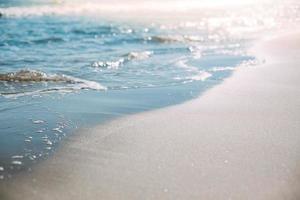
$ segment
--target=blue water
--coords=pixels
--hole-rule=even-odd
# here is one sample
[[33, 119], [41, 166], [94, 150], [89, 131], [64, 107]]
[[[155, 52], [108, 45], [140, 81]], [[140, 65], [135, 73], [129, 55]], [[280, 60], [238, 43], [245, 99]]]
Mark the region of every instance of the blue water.
[[[56, 7], [51, 4], [46, 7], [33, 3], [23, 5], [20, 1], [0, 2], [0, 12], [4, 15], [0, 20], [0, 74], [11, 79], [0, 81], [0, 179], [10, 178], [16, 172], [27, 170], [35, 163], [46, 158], [54, 152], [56, 148], [65, 137], [69, 137], [78, 128], [89, 127], [103, 122], [130, 114], [159, 108], [180, 103], [197, 97], [208, 89], [220, 83], [226, 78], [231, 75], [237, 66], [251, 66], [258, 61], [246, 51], [257, 36], [258, 31], [252, 32], [248, 27], [257, 28], [258, 25], [243, 23], [238, 20], [227, 22], [231, 13], [223, 13], [220, 23], [216, 25], [214, 15], [198, 16], [187, 19], [173, 20], [152, 18], [152, 20], [121, 20], [103, 16], [98, 17], [75, 13], [60, 14], [66, 6]], [[26, 81], [17, 81], [18, 73], [26, 73]], [[261, 22], [267, 30], [269, 21], [264, 22], [259, 19], [254, 20]], [[42, 75], [44, 81], [35, 80], [35, 75]], [[239, 30], [237, 34], [233, 34], [234, 30]]]

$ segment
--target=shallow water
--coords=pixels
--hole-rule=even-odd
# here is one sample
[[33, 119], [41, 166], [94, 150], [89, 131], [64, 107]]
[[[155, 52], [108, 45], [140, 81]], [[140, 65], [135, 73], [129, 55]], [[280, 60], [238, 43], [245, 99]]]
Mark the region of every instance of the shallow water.
[[[78, 128], [87, 127], [121, 116], [177, 104], [195, 97], [215, 85], [220, 83], [234, 71], [238, 66], [249, 67], [261, 62], [246, 52], [255, 40], [283, 28], [290, 28], [299, 22], [299, 5], [291, 2], [277, 5], [257, 6], [230, 9], [196, 8], [190, 12], [176, 11], [173, 18], [170, 12], [148, 10], [143, 19], [137, 17], [137, 13], [132, 14], [130, 6], [121, 9], [123, 14], [129, 9], [124, 17], [117, 16], [116, 10], [111, 9], [100, 14], [101, 4], [93, 2], [86, 4], [81, 3], [75, 4], [37, 3], [33, 1], [26, 4], [19, 1], [0, 1], [0, 12], [3, 16], [0, 20], [0, 161], [0, 179], [10, 178], [14, 173], [23, 170], [29, 170], [32, 164], [46, 158], [53, 152], [60, 141]], [[148, 13], [159, 12], [155, 18]], [[264, 9], [261, 15], [256, 11]]]

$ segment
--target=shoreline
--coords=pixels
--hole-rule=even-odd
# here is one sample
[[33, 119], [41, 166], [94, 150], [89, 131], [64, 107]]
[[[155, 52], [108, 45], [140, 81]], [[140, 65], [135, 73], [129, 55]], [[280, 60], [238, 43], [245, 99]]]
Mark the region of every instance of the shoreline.
[[19, 175], [13, 180], [0, 184], [0, 196], [9, 199], [117, 199], [273, 199], [300, 199], [300, 168], [300, 136], [296, 134], [300, 129], [300, 90], [296, 87], [300, 82], [299, 60], [296, 56], [300, 49], [300, 37], [296, 34], [276, 38], [253, 50], [258, 56], [263, 55], [266, 59], [266, 63], [259, 66], [240, 68], [230, 77], [220, 84], [207, 91], [198, 98], [182, 104], [120, 118], [88, 130], [84, 133], [71, 136], [52, 157], [34, 167], [32, 173]]

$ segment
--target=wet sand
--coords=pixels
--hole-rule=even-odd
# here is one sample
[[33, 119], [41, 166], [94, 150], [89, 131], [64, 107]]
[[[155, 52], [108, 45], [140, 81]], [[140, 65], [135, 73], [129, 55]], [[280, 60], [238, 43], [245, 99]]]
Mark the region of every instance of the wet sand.
[[271, 199], [300, 199], [300, 71], [300, 34], [288, 34], [265, 42], [253, 51], [267, 62], [258, 66], [239, 68], [234, 75], [196, 99], [183, 104], [162, 109], [124, 117], [90, 129], [83, 130], [67, 140], [51, 158], [35, 166], [31, 174], [21, 174], [13, 179], [0, 185], [0, 199], [44, 200], [57, 199], [63, 200], [86, 199], [222, 199]]

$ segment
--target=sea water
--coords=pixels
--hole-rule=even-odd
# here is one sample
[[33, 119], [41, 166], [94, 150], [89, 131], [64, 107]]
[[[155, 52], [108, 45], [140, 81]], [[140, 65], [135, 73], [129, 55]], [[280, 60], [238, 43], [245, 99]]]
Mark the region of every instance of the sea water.
[[130, 114], [177, 104], [196, 97], [210, 88], [220, 83], [238, 67], [250, 67], [262, 62], [251, 55], [247, 51], [255, 41], [263, 36], [270, 36], [273, 32], [296, 26], [299, 22], [299, 5], [295, 2], [284, 3], [279, 1], [275, 3], [236, 5], [227, 7], [222, 4], [212, 5], [206, 3], [210, 1], [167, 1], [163, 3], [156, 1], [20, 1], [6, 1], [0, 0], [0, 179], [11, 178], [15, 172], [30, 170], [33, 164], [50, 156], [65, 137], [69, 137], [76, 129], [88, 127]]

